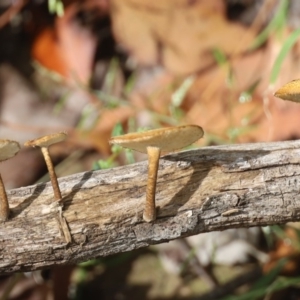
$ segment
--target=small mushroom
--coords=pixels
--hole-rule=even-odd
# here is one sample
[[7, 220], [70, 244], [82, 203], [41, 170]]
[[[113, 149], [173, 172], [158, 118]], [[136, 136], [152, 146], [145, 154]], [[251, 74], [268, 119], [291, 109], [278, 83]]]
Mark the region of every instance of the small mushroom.
[[46, 163], [48, 170], [50, 178], [54, 192], [55, 199], [59, 202], [62, 198], [61, 193], [58, 183], [56, 174], [53, 165], [49, 152], [48, 148], [52, 145], [54, 144], [65, 140], [67, 136], [67, 134], [63, 132], [59, 132], [61, 133], [56, 133], [48, 135], [38, 138], [34, 140], [30, 140], [28, 141], [24, 144], [25, 146], [40, 147]]
[[[20, 146], [18, 142], [9, 140], [0, 140], [0, 161], [4, 161], [14, 156], [19, 152], [20, 148]], [[8, 220], [9, 214], [9, 205], [6, 191], [2, 180], [1, 173], [0, 175], [0, 222], [4, 222], [4, 221]]]
[[287, 83], [288, 84], [283, 85], [280, 89], [278, 89], [274, 95], [276, 97], [280, 98], [284, 100], [287, 100], [300, 103], [300, 80], [298, 79]]
[[148, 154], [148, 177], [146, 193], [146, 201], [143, 215], [143, 219], [147, 222], [155, 221], [156, 217], [155, 195], [157, 176], [160, 155], [163, 153], [171, 152], [185, 147], [193, 143], [202, 137], [204, 133], [202, 127], [195, 125], [187, 125], [185, 126], [170, 127], [152, 130], [144, 132], [125, 134], [126, 135], [112, 137], [109, 142], [111, 144], [116, 144], [120, 146]]

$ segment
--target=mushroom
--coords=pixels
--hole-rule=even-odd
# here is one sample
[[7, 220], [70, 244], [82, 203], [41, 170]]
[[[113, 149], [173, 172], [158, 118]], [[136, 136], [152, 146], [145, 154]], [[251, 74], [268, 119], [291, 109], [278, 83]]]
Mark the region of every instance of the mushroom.
[[284, 100], [287, 100], [300, 103], [300, 80], [298, 79], [287, 83], [288, 84], [283, 85], [279, 90], [278, 89], [274, 95], [275, 96]]
[[48, 147], [49, 147], [54, 144], [65, 140], [67, 136], [67, 134], [63, 132], [59, 132], [61, 133], [56, 133], [48, 135], [38, 138], [34, 140], [30, 140], [28, 141], [24, 144], [25, 146], [40, 147], [46, 163], [48, 170], [50, 178], [54, 192], [55, 200], [60, 201], [62, 197], [58, 183], [56, 174], [53, 165], [49, 152]]
[[[20, 148], [20, 146], [18, 142], [9, 140], [0, 140], [0, 161], [4, 161], [14, 156], [19, 152]], [[9, 205], [6, 191], [2, 180], [1, 173], [0, 175], [0, 222], [3, 222], [9, 219]]]
[[159, 159], [161, 154], [177, 150], [188, 146], [202, 137], [204, 133], [202, 127], [195, 125], [187, 125], [185, 126], [170, 127], [152, 130], [144, 132], [125, 134], [126, 135], [112, 137], [109, 142], [111, 144], [116, 144], [120, 146], [148, 154], [148, 176], [146, 194], [146, 201], [143, 214], [143, 218], [146, 222], [150, 222], [156, 220], [155, 194]]

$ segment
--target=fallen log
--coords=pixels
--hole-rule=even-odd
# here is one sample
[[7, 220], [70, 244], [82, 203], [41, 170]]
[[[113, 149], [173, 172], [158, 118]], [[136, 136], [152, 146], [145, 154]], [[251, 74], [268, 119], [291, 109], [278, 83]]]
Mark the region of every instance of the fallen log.
[[[158, 207], [157, 220], [152, 223], [143, 222], [142, 216], [145, 200], [145, 193], [147, 178], [147, 161], [121, 167], [105, 170], [81, 173], [58, 179], [64, 200], [60, 207], [54, 199], [53, 191], [50, 183], [29, 186], [8, 191], [11, 213], [10, 220], [0, 225], [0, 274], [40, 269], [56, 265], [77, 263], [101, 256], [106, 256], [205, 232], [234, 228], [271, 225], [300, 220], [300, 140], [286, 142], [231, 145], [208, 147], [168, 155], [160, 158], [156, 196], [156, 202]], [[70, 231], [72, 241], [67, 244], [64, 234], [65, 229]], [[65, 220], [66, 228], [62, 228], [62, 220]]]

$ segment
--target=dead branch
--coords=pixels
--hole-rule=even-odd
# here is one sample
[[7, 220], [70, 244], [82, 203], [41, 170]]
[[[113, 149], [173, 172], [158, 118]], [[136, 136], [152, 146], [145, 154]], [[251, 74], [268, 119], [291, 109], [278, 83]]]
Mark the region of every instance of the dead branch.
[[12, 4], [4, 13], [0, 15], [0, 29], [2, 28], [8, 23], [20, 12], [23, 7], [27, 4], [28, 0], [19, 0]]
[[[53, 192], [49, 183], [30, 186], [9, 191], [8, 195], [12, 212], [10, 220], [0, 225], [0, 237], [1, 241], [0, 252], [0, 273], [34, 270], [60, 264], [75, 263], [97, 257], [123, 252], [204, 232], [233, 228], [270, 225], [300, 220], [300, 141], [265, 143], [208, 147], [165, 156], [160, 161], [156, 198], [156, 203], [160, 207], [157, 215], [158, 219], [153, 223], [147, 223], [142, 220], [147, 174], [146, 162], [137, 163], [132, 165], [106, 170], [76, 174], [59, 180], [63, 196], [63, 211], [61, 216], [60, 208], [54, 200]], [[62, 215], [66, 219], [73, 241], [66, 245], [63, 230], [57, 221]]]

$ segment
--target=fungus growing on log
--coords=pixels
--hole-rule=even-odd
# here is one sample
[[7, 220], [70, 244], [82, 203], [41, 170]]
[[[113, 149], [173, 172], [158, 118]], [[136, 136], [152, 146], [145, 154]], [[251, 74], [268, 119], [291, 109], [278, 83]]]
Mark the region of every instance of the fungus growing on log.
[[[9, 140], [0, 140], [0, 161], [4, 161], [13, 157], [19, 152], [20, 148], [20, 146], [18, 142]], [[1, 173], [0, 176], [0, 222], [3, 222], [8, 220], [9, 216], [9, 205], [6, 191], [2, 180]]]
[[296, 80], [294, 80], [284, 85], [279, 89], [275, 92], [274, 96], [280, 98], [284, 100], [287, 100], [300, 103], [300, 80], [298, 79]]
[[112, 137], [109, 142], [110, 144], [114, 144], [140, 152], [148, 154], [148, 175], [145, 206], [143, 214], [143, 219], [147, 222], [153, 222], [156, 218], [155, 194], [159, 160], [161, 153], [168, 153], [185, 147], [193, 143], [202, 137], [204, 133], [202, 127], [195, 125], [186, 125], [184, 126], [170, 127], [146, 131], [147, 132], [134, 133], [124, 134], [126, 135]]
[[62, 199], [61, 192], [58, 184], [57, 177], [50, 155], [48, 148], [52, 145], [54, 144], [65, 140], [67, 136], [67, 134], [63, 132], [59, 132], [61, 133], [56, 133], [48, 135], [32, 140], [27, 141], [24, 145], [30, 147], [28, 146], [36, 147], [40, 147], [46, 163], [48, 170], [52, 186], [54, 191], [54, 195], [56, 200], [59, 201]]

